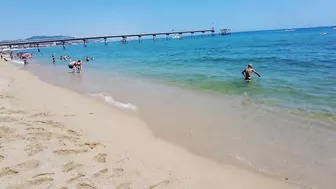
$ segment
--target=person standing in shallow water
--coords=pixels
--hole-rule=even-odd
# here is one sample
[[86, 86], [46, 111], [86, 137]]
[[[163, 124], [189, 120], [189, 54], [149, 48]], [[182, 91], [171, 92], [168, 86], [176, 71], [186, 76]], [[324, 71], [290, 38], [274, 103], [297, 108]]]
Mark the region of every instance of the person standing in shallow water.
[[243, 76], [245, 77], [245, 81], [251, 81], [252, 77], [252, 73], [256, 73], [254, 74], [258, 75], [258, 77], [261, 77], [261, 75], [256, 71], [252, 68], [252, 64], [248, 64], [248, 67], [242, 71]]
[[55, 59], [54, 54], [52, 54], [52, 59], [54, 65], [56, 63]]

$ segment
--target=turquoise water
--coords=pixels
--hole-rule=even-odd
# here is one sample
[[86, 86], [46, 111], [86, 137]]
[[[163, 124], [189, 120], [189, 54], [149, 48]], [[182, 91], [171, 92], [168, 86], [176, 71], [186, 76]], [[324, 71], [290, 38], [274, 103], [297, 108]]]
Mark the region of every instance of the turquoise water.
[[[91, 44], [86, 48], [81, 45], [67, 46], [65, 52], [62, 47], [42, 48], [43, 56], [32, 50], [36, 55], [36, 59], [43, 64], [51, 64], [50, 54], [55, 53], [57, 57], [64, 55], [70, 55], [73, 60], [81, 59], [85, 56], [94, 56], [95, 60], [89, 63], [84, 62], [85, 72], [102, 72], [104, 76], [117, 73], [127, 76], [146, 79], [165, 84], [186, 88], [242, 97], [266, 105], [287, 108], [295, 114], [335, 122], [336, 104], [336, 79], [334, 75], [336, 71], [336, 31], [331, 27], [320, 28], [300, 29], [290, 32], [284, 30], [236, 33], [229, 36], [208, 36], [191, 38], [187, 35], [181, 40], [173, 40], [157, 39], [156, 43], [151, 40], [144, 40], [142, 44], [135, 40], [123, 45], [118, 42], [109, 43], [106, 47], [103, 43]], [[263, 76], [259, 78], [254, 76], [252, 82], [244, 82], [241, 72], [249, 63]], [[57, 65], [65, 65], [59, 69], [67, 69], [67, 62], [58, 60]], [[328, 35], [320, 35], [325, 31]]]

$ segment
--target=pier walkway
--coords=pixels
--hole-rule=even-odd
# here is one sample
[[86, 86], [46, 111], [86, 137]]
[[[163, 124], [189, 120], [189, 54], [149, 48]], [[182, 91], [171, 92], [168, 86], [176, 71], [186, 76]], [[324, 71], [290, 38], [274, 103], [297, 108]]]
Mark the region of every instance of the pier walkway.
[[7, 46], [11, 48], [13, 47], [11, 46], [30, 45], [34, 45], [38, 48], [40, 44], [52, 43], [56, 43], [61, 44], [65, 49], [64, 44], [65, 46], [66, 42], [77, 41], [83, 41], [84, 46], [86, 47], [86, 43], [90, 40], [100, 40], [98, 39], [104, 40], [105, 44], [107, 44], [107, 39], [116, 38], [120, 38], [123, 43], [127, 42], [127, 38], [130, 37], [138, 37], [140, 43], [142, 41], [142, 37], [148, 36], [152, 36], [154, 41], [156, 40], [156, 36], [165, 35], [167, 40], [168, 40], [170, 35], [176, 35], [175, 38], [177, 35], [177, 38], [182, 38], [182, 35], [187, 33], [191, 34], [191, 37], [193, 37], [195, 33], [201, 33], [202, 37], [205, 33], [210, 33], [211, 35], [215, 35], [215, 28], [210, 28], [212, 29], [202, 30], [178, 31], [153, 33], [128, 34], [124, 35], [120, 35], [98, 36], [89, 37], [77, 38], [67, 38], [55, 39], [33, 40], [16, 41], [4, 42], [0, 42], [0, 46]]

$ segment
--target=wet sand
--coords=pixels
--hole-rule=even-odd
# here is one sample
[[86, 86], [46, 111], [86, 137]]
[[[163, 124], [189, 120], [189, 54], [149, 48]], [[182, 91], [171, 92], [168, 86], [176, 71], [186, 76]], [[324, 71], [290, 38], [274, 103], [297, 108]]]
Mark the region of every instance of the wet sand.
[[133, 188], [148, 188], [152, 189], [163, 188], [221, 188], [280, 188], [300, 188], [287, 182], [270, 178], [225, 164], [219, 164], [192, 154], [185, 150], [155, 137], [146, 124], [138, 118], [121, 112], [106, 105], [96, 100], [60, 87], [56, 87], [41, 81], [35, 76], [1, 60], [0, 65], [0, 118], [1, 122], [0, 133], [0, 188], [76, 188], [80, 189], [93, 188], [116, 188], [120, 189]]

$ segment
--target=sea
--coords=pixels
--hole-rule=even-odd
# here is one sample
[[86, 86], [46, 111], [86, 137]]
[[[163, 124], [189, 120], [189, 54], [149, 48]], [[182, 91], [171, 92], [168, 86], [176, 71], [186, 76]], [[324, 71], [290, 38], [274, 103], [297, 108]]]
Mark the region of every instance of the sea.
[[[146, 122], [156, 136], [180, 146], [196, 154], [220, 163], [229, 164], [264, 175], [309, 188], [334, 189], [336, 185], [335, 177], [336, 173], [336, 31], [333, 27], [319, 27], [298, 29], [245, 32], [235, 32], [226, 36], [197, 35], [193, 37], [186, 34], [180, 39], [157, 38], [156, 41], [145, 39], [140, 43], [135, 37], [124, 44], [119, 41], [105, 43], [89, 43], [85, 49], [83, 44], [51, 47], [41, 49], [40, 53], [35, 49], [25, 50], [33, 53], [34, 57], [26, 69], [37, 75], [42, 80], [89, 96], [139, 118]], [[59, 56], [69, 55], [73, 61], [83, 60], [83, 70], [81, 74], [69, 73], [68, 61], [59, 60]], [[251, 82], [245, 82], [242, 71], [251, 63], [254, 69], [261, 74], [260, 78], [254, 75]], [[57, 61], [52, 65], [51, 53], [54, 53]], [[86, 57], [94, 57], [93, 61], [84, 61]]]

